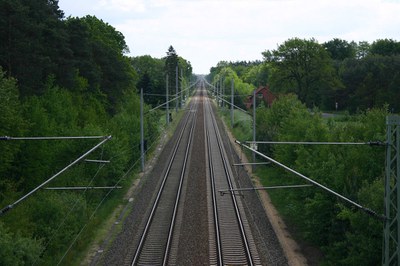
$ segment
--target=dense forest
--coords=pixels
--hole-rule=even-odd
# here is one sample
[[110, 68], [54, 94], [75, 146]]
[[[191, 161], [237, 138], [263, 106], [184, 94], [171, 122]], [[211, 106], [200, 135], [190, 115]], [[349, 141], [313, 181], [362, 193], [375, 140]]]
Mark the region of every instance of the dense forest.
[[[364, 42], [357, 43], [336, 39], [320, 44], [314, 39], [306, 39], [292, 38], [279, 45], [277, 49], [263, 52], [264, 61], [220, 62], [212, 68], [208, 79], [219, 88], [230, 88], [232, 79], [235, 85], [235, 104], [244, 107], [243, 103], [256, 87], [268, 85], [278, 99], [269, 108], [259, 100], [256, 113], [256, 133], [258, 141], [287, 141], [352, 142], [365, 143], [371, 141], [385, 142], [386, 136], [385, 118], [391, 113], [400, 113], [400, 42], [389, 39], [376, 40], [371, 44]], [[309, 248], [304, 249], [310, 259], [321, 265], [378, 265], [382, 263], [383, 223], [381, 219], [370, 215], [349, 205], [332, 195], [314, 187], [297, 189], [277, 189], [269, 191], [272, 201], [286, 221], [295, 237], [302, 243], [316, 247], [319, 252]], [[259, 144], [258, 148], [263, 153], [381, 215], [384, 210], [385, 147], [380, 146], [274, 145]], [[303, 180], [273, 165], [257, 166], [257, 173], [265, 186], [307, 184]], [[251, 139], [250, 125], [247, 129], [242, 126], [243, 120], [234, 122], [234, 132], [243, 140]], [[229, 102], [231, 90], [225, 89], [225, 97]], [[324, 117], [321, 111], [334, 114]], [[230, 117], [226, 109], [223, 113]]]
[[[139, 110], [140, 104], [138, 89], [144, 88], [147, 111], [164, 100], [151, 95], [165, 95], [165, 75], [175, 76], [177, 64], [179, 71], [178, 86], [181, 91], [193, 77], [190, 62], [180, 57], [172, 46], [166, 48], [166, 56], [160, 59], [147, 56], [131, 57], [123, 35], [112, 26], [94, 16], [76, 17], [65, 17], [56, 0], [0, 0], [0, 148], [1, 152], [0, 169], [0, 210], [9, 210], [0, 216], [0, 265], [54, 265], [79, 259], [93, 236], [93, 232], [112, 212], [113, 207], [119, 203], [132, 178], [132, 174], [139, 168], [137, 163], [140, 156]], [[124, 189], [66, 191], [40, 190], [10, 210], [5, 208], [51, 177], [98, 143], [99, 139], [49, 140], [22, 140], [15, 137], [62, 136], [105, 136], [112, 135], [112, 139], [90, 154], [89, 159], [110, 160], [110, 164], [100, 164], [81, 162], [70, 168], [50, 183], [48, 187], [89, 186], [97, 187], [121, 185]], [[144, 119], [145, 136], [149, 149], [156, 142], [165, 123], [163, 111], [146, 112]], [[176, 78], [169, 82], [170, 88], [175, 88]]]
[[[353, 113], [377, 107], [381, 107], [386, 103], [391, 112], [400, 112], [400, 106], [400, 48], [400, 42], [390, 39], [380, 39], [370, 43], [363, 41], [358, 43], [335, 38], [330, 41], [320, 44], [314, 39], [306, 39], [292, 38], [279, 45], [276, 50], [269, 50], [262, 52], [264, 60], [251, 62], [247, 61], [232, 62], [222, 61], [215, 66], [211, 68], [211, 72], [208, 76], [209, 81], [216, 84], [222, 80], [224, 88], [230, 88], [231, 79], [235, 79], [235, 92], [238, 96], [237, 100], [238, 104], [245, 99], [245, 94], [250, 94], [253, 88], [268, 84], [273, 92], [277, 95], [291, 93], [295, 93], [304, 104], [309, 108], [317, 107], [321, 110], [332, 111], [346, 111]], [[230, 95], [230, 90], [226, 90], [226, 94]]]

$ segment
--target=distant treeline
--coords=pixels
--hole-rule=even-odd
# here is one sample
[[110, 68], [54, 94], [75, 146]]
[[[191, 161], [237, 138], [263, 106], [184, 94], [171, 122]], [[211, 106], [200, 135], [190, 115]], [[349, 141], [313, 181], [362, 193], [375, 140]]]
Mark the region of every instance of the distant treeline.
[[256, 87], [269, 84], [275, 94], [295, 93], [309, 108], [318, 107], [324, 110], [333, 110], [354, 112], [382, 106], [387, 103], [391, 112], [400, 112], [400, 42], [390, 39], [379, 39], [372, 43], [364, 42], [350, 42], [336, 38], [330, 41], [320, 44], [314, 39], [306, 39], [292, 38], [279, 45], [276, 50], [268, 50], [262, 53], [265, 60], [252, 62], [245, 61], [235, 62], [222, 61], [212, 68], [208, 80], [215, 81], [227, 76], [227, 68], [231, 69], [240, 80]]

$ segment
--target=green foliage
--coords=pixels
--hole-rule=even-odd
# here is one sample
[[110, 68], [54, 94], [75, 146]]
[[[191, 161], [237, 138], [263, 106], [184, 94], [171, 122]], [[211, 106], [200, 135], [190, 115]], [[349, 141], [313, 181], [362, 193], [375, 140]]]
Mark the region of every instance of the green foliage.
[[241, 78], [238, 77], [236, 73], [233, 69], [229, 67], [225, 67], [220, 70], [214, 77], [213, 83], [216, 84], [218, 83], [218, 87], [222, 86], [221, 85], [221, 81], [223, 82], [222, 85], [225, 99], [230, 101], [231, 96], [231, 92], [232, 80], [234, 81], [234, 97], [235, 105], [240, 107], [244, 109], [245, 107], [244, 103], [248, 95], [250, 95], [254, 89], [253, 85], [243, 82]]
[[172, 45], [168, 48], [166, 59], [165, 57], [165, 65], [166, 73], [168, 76], [168, 81], [169, 91], [172, 91], [176, 93], [175, 90], [177, 83], [176, 76], [177, 74], [179, 79], [179, 74], [177, 73], [178, 61], [178, 55]]
[[[16, 85], [16, 81], [11, 78], [9, 79], [5, 77], [5, 75], [0, 66], [0, 103], [1, 101], [0, 110], [0, 136], [9, 136], [14, 134], [19, 135], [24, 132], [25, 122], [21, 115], [21, 105], [19, 101], [19, 94], [18, 89]], [[19, 145], [16, 145], [12, 143], [8, 143], [4, 141], [0, 141], [0, 148], [2, 156], [2, 162], [0, 165], [0, 177], [2, 177], [0, 183], [1, 188], [1, 183], [5, 181], [4, 176], [6, 170], [10, 167], [13, 160], [15, 156], [19, 149]]]
[[332, 60], [325, 49], [313, 39], [308, 40], [304, 40], [297, 38], [287, 40], [284, 44], [279, 45], [277, 50], [263, 52], [264, 59], [271, 65], [272, 72], [270, 81], [272, 89], [277, 92], [292, 93], [296, 93], [301, 101], [305, 103], [308, 107], [321, 106], [323, 102], [323, 98], [332, 93], [337, 88], [341, 87], [341, 84], [337, 77], [333, 67]]
[[[288, 222], [293, 226], [300, 237], [308, 242], [320, 247], [326, 256], [322, 265], [375, 265], [380, 263], [381, 258], [382, 224], [379, 220], [353, 208], [337, 198], [317, 188], [305, 188], [307, 189], [275, 190], [270, 192], [272, 199]], [[384, 149], [377, 147], [360, 146], [294, 145], [276, 145], [269, 148], [259, 147], [262, 151], [270, 154], [275, 159], [320, 183], [349, 198], [379, 213], [383, 213], [383, 193]], [[340, 119], [325, 119], [315, 110], [311, 113], [293, 94], [279, 98], [270, 109], [258, 108], [257, 113], [257, 132], [259, 139], [287, 141], [333, 141], [352, 142], [385, 141], [385, 119], [387, 112], [385, 108], [372, 110], [353, 116]], [[264, 185], [291, 184], [303, 183], [301, 179], [274, 167], [269, 166], [267, 170], [260, 170], [261, 175], [265, 173]]]
[[[92, 164], [82, 161], [65, 171], [51, 182], [48, 186], [112, 186], [116, 184], [130, 184], [133, 176], [126, 176], [127, 169], [133, 174], [139, 158], [139, 99], [136, 86], [139, 79], [150, 86], [156, 85], [158, 90], [163, 89], [165, 78], [165, 59], [140, 58], [132, 60], [124, 55], [129, 51], [123, 35], [110, 25], [92, 15], [81, 18], [64, 18], [57, 1], [31, 0], [0, 0], [0, 114], [0, 136], [24, 137], [43, 136], [96, 136], [113, 135], [112, 139], [89, 155], [89, 159], [102, 159], [112, 161], [107, 165]], [[110, 194], [105, 190], [69, 191], [64, 192], [45, 190], [39, 190], [1, 217], [0, 230], [0, 265], [56, 265], [85, 224], [91, 232], [85, 232], [73, 247], [83, 252], [93, 236], [96, 227], [100, 227], [115, 205], [120, 203], [123, 191], [114, 191]], [[0, 141], [1, 158], [0, 163], [0, 209], [11, 204], [47, 180], [98, 143], [100, 139], [84, 140]], [[156, 142], [161, 131], [159, 123], [161, 112], [150, 112], [144, 117], [145, 137], [149, 147]], [[178, 56], [179, 65], [183, 71], [183, 80], [190, 78], [191, 70], [190, 62]], [[65, 256], [68, 261], [76, 252], [72, 251]], [[145, 68], [149, 80], [139, 68]], [[90, 217], [95, 210], [98, 216]], [[145, 106], [146, 112], [151, 107]]]
[[374, 55], [391, 56], [396, 55], [400, 55], [400, 42], [398, 42], [392, 39], [380, 39], [373, 42], [370, 48], [370, 53]]
[[359, 59], [352, 59], [346, 60], [341, 64], [340, 75], [345, 88], [340, 94], [340, 98], [336, 99], [343, 108], [347, 108], [351, 111], [362, 110], [375, 107], [381, 107], [385, 104], [389, 104], [390, 110], [396, 112], [400, 111], [400, 105], [397, 99], [400, 97], [399, 91], [400, 81], [400, 56], [391, 56], [372, 55]]
[[260, 64], [249, 67], [245, 73], [243, 75], [243, 81], [247, 83], [251, 84], [257, 87], [267, 85], [269, 80], [269, 73], [270, 69], [268, 64], [264, 63]]
[[356, 54], [356, 44], [347, 42], [347, 41], [336, 38], [334, 38], [334, 39], [323, 44], [323, 45], [330, 55], [333, 60], [343, 60], [347, 58], [354, 58]]
[[42, 86], [45, 79], [48, 75], [58, 73], [57, 64], [60, 63], [60, 67], [64, 65], [60, 55], [69, 56], [70, 52], [66, 45], [67, 41], [61, 19], [64, 15], [58, 8], [58, 1], [31, 0], [27, 1], [17, 0], [0, 0], [0, 40], [0, 64], [9, 76], [15, 77], [19, 82], [21, 95], [41, 94], [42, 90]]
[[154, 106], [155, 106], [165, 101], [165, 97], [158, 96], [145, 94], [152, 94], [165, 95], [166, 91], [165, 86], [166, 86], [165, 69], [165, 60], [161, 59], [154, 58], [148, 55], [145, 55], [132, 58], [131, 61], [133, 67], [138, 74], [139, 78], [137, 85], [137, 89], [143, 88], [144, 92], [144, 98], [145, 102]]
[[39, 257], [43, 249], [41, 241], [33, 239], [27, 237], [23, 237], [19, 234], [12, 233], [9, 229], [6, 228], [2, 222], [0, 222], [0, 265], [8, 266], [27, 265], [32, 265], [36, 263], [40, 264], [41, 260]]
[[[262, 64], [262, 62], [260, 61], [241, 61], [233, 62], [221, 61], [216, 65], [218, 66], [210, 68], [210, 73], [207, 78], [211, 81], [215, 79], [215, 75], [217, 75], [224, 68], [230, 67], [236, 74], [237, 76], [243, 80], [249, 70], [250, 69], [256, 66], [258, 66]], [[257, 81], [252, 82], [253, 83]]]

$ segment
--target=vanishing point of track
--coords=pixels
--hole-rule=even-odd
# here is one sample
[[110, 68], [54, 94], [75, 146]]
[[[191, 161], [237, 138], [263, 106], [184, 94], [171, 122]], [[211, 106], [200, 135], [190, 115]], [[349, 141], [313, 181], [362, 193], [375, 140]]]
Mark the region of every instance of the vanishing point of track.
[[[179, 230], [180, 226], [176, 226], [179, 208], [183, 206], [181, 202], [185, 200], [181, 198], [183, 188], [188, 171], [193, 138], [197, 111], [199, 107], [204, 115], [205, 144], [206, 150], [204, 167], [206, 168], [207, 190], [203, 192], [207, 194], [208, 219], [209, 265], [261, 265], [257, 250], [250, 232], [250, 228], [241, 201], [232, 190], [236, 187], [233, 175], [212, 108], [212, 104], [208, 98], [204, 87], [204, 83], [200, 82], [201, 87], [186, 114], [176, 142], [162, 177], [161, 185], [145, 221], [141, 235], [133, 255], [129, 259], [129, 265], [168, 265], [177, 263], [174, 256], [174, 241], [179, 238]], [[225, 195], [221, 195], [218, 190], [228, 190], [232, 191]]]

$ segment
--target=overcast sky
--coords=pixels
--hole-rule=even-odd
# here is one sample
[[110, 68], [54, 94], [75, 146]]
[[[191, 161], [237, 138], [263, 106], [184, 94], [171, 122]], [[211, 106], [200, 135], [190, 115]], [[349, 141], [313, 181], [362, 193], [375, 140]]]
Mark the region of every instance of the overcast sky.
[[400, 41], [400, 0], [79, 0], [59, 0], [60, 9], [64, 11], [66, 16], [78, 16], [93, 15], [114, 27], [123, 34], [130, 51], [130, 56], [149, 55], [159, 58], [164, 57], [169, 46], [172, 45], [180, 56], [191, 62], [195, 73], [208, 75], [210, 67], [215, 66], [219, 61], [262, 60], [262, 51], [276, 49], [278, 45], [292, 37], [307, 38], [314, 38], [321, 43], [337, 38], [349, 41], [367, 41], [371, 43], [375, 40], [389, 38]]

